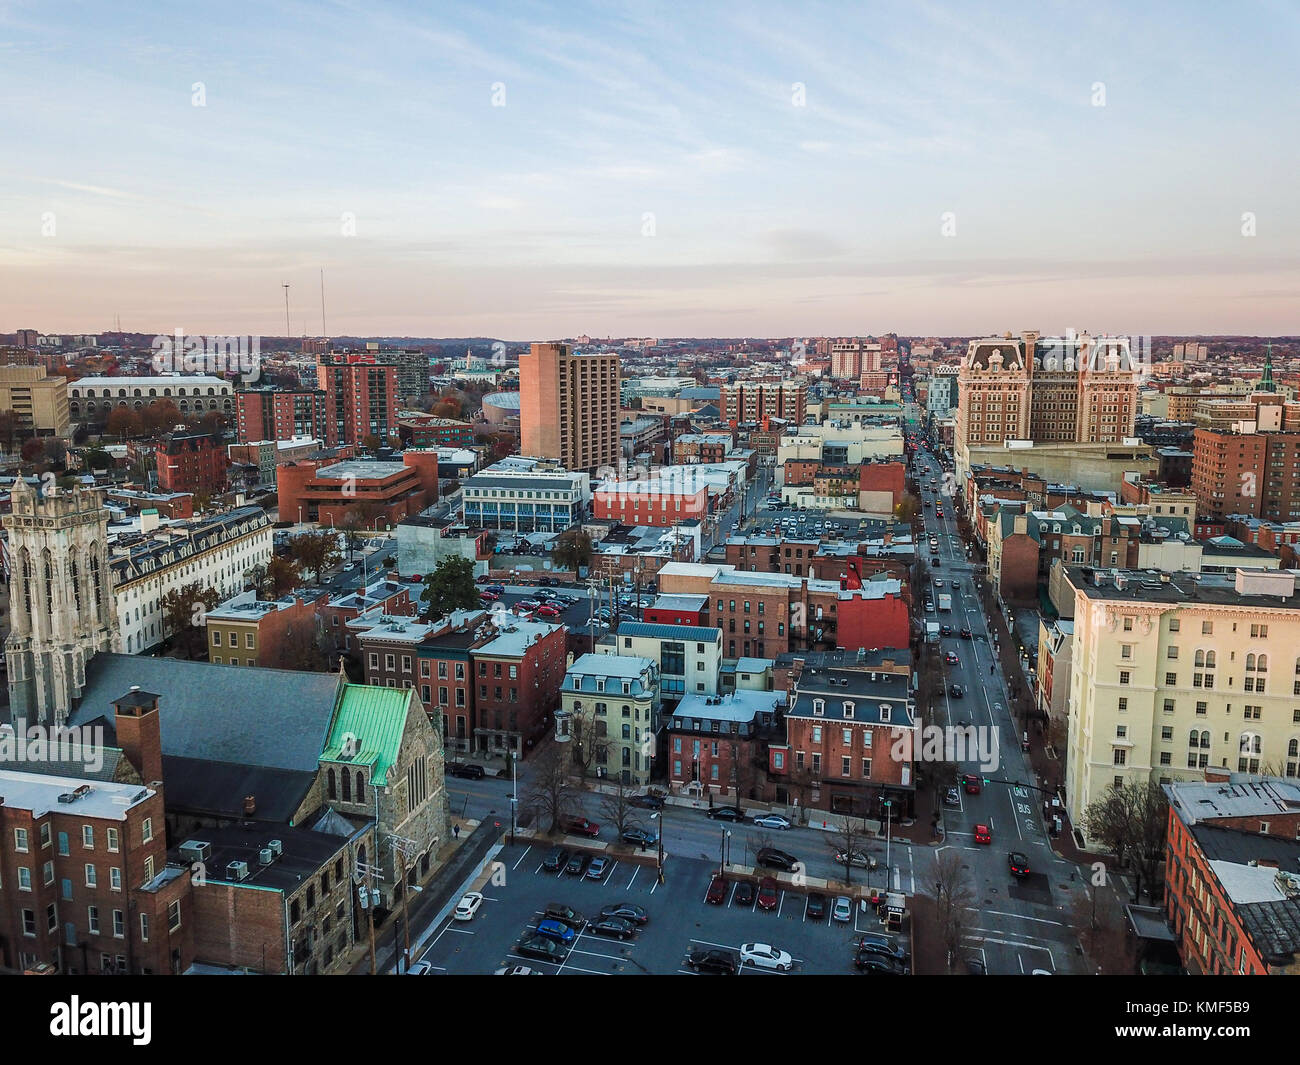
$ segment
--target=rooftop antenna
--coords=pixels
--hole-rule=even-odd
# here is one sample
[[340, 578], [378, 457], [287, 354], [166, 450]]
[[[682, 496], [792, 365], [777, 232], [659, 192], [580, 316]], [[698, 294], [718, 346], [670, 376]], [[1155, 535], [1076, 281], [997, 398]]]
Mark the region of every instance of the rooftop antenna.
[[289, 316], [289, 292], [290, 284], [285, 282], [281, 284], [284, 291], [286, 322], [286, 339], [292, 338]]
[[326, 338], [328, 335], [326, 331], [325, 304], [325, 294], [323, 278], [323, 267], [320, 271], [321, 304], [322, 338]]

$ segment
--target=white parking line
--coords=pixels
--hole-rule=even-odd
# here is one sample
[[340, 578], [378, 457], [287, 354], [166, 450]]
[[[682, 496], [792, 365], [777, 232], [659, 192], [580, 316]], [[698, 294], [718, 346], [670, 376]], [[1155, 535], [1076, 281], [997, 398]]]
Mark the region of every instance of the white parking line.
[[635, 882], [641, 869], [641, 865], [635, 865], [632, 877], [624, 890], [630, 890]]
[[531, 849], [531, 845], [527, 845], [524, 849], [516, 863], [512, 866], [512, 870], [517, 869], [521, 865]]

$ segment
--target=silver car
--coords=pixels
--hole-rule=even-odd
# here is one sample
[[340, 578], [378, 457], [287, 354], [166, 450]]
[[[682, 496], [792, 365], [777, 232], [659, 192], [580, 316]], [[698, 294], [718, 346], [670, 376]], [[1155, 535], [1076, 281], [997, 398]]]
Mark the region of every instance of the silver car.
[[850, 899], [844, 896], [840, 896], [835, 898], [832, 905], [831, 916], [834, 921], [847, 922], [851, 920], [852, 916], [852, 904]]

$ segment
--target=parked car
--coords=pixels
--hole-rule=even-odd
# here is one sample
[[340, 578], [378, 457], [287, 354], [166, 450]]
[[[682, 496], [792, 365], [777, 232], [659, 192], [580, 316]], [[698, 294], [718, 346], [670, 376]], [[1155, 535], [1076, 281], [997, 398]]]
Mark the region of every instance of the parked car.
[[568, 861], [570, 856], [567, 849], [560, 847], [553, 847], [543, 859], [542, 868], [549, 872], [559, 872]]
[[733, 896], [733, 904], [737, 906], [749, 907], [753, 905], [755, 896], [754, 885], [748, 881], [741, 881], [737, 883]]
[[486, 586], [486, 591], [494, 593], [499, 596], [505, 593], [505, 587], [499, 584], [490, 584]]
[[589, 925], [589, 930], [595, 933], [625, 940], [630, 938], [636, 933], [636, 927], [631, 923], [621, 918], [615, 917], [602, 917]]
[[779, 869], [791, 872], [798, 863], [798, 859], [792, 855], [775, 848], [763, 847], [757, 853], [757, 861], [760, 866]]
[[872, 869], [876, 867], [876, 861], [869, 855], [864, 852], [854, 851], [855, 852], [836, 851], [835, 860], [837, 864], [842, 865], [847, 864], [854, 867]]
[[591, 859], [585, 875], [587, 879], [602, 880], [611, 867], [612, 864], [608, 858], [603, 856], [596, 856]]
[[825, 895], [818, 893], [810, 893], [807, 898], [805, 913], [806, 919], [819, 921], [825, 918], [827, 906], [827, 900]]
[[648, 923], [648, 914], [643, 906], [623, 902], [604, 906], [600, 911], [600, 918], [615, 917], [640, 925]]
[[856, 950], [878, 953], [885, 955], [900, 963], [906, 963], [910, 956], [908, 951], [884, 934], [878, 933], [864, 933], [859, 936], [856, 943]]
[[468, 779], [483, 779], [485, 776], [485, 770], [483, 766], [469, 763], [453, 763], [447, 767], [447, 772], [456, 777]]
[[1013, 851], [1008, 853], [1008, 863], [1011, 874], [1018, 878], [1023, 878], [1028, 876], [1030, 872], [1029, 860], [1026, 855], [1020, 852]]
[[761, 968], [772, 969], [777, 971], [788, 972], [792, 967], [792, 959], [789, 953], [768, 944], [760, 943], [749, 943], [741, 945], [740, 954], [742, 963], [748, 963]]
[[584, 817], [578, 816], [564, 818], [562, 824], [565, 832], [572, 835], [580, 835], [593, 838], [599, 835], [600, 825], [595, 823]]
[[728, 883], [726, 879], [720, 875], [715, 875], [711, 880], [709, 887], [706, 894], [706, 902], [713, 904], [721, 904], [725, 901]]
[[784, 817], [774, 814], [768, 814], [754, 818], [754, 824], [758, 826], [773, 829], [785, 830], [791, 828], [791, 822]]
[[733, 821], [738, 822], [743, 821], [745, 816], [743, 811], [739, 807], [731, 806], [719, 806], [711, 808], [706, 815], [712, 819], [724, 821]]
[[655, 845], [658, 841], [658, 834], [639, 827], [634, 826], [625, 829], [621, 836], [623, 841], [644, 847]]
[[552, 587], [557, 585], [558, 583], [554, 578], [543, 576], [537, 582], [540, 587]]
[[739, 964], [734, 954], [723, 950], [710, 949], [691, 952], [686, 963], [697, 972], [714, 974], [737, 975]]
[[757, 895], [757, 904], [760, 909], [767, 910], [772, 910], [777, 907], [779, 899], [776, 881], [771, 877], [764, 877], [759, 883]]
[[404, 975], [433, 975], [433, 967], [431, 963], [426, 961], [420, 961], [411, 966]]
[[541, 971], [522, 965], [514, 965], [496, 969], [494, 975], [544, 975]]
[[656, 795], [646, 794], [631, 797], [628, 801], [628, 805], [633, 807], [654, 810], [659, 810], [663, 809], [665, 804], [663, 798]]
[[453, 915], [455, 920], [462, 921], [468, 921], [473, 919], [484, 901], [484, 896], [477, 892], [471, 892], [464, 895], [456, 907]]
[[976, 824], [974, 831], [974, 839], [977, 844], [991, 844], [991, 832], [987, 825], [981, 824]]
[[540, 936], [534, 935], [525, 938], [514, 947], [516, 952], [525, 956], [549, 961], [562, 962], [568, 952], [556, 940]]
[[539, 922], [536, 934], [566, 945], [571, 944], [577, 936], [575, 930], [563, 922], [547, 919]]
[[546, 919], [560, 922], [578, 931], [585, 926], [586, 922], [584, 916], [563, 903], [548, 903], [542, 915]]
[[854, 958], [854, 966], [859, 972], [869, 975], [906, 975], [908, 971], [907, 967], [881, 954], [863, 951], [858, 951]]
[[538, 617], [553, 620], [560, 618], [563, 613], [557, 608], [548, 604], [538, 607], [535, 612]]
[[847, 897], [843, 896], [835, 897], [831, 910], [832, 920], [840, 922], [849, 922], [852, 918], [852, 901]]
[[581, 876], [585, 873], [589, 859], [587, 854], [580, 852], [576, 852], [571, 855], [566, 865], [565, 871], [568, 875]]

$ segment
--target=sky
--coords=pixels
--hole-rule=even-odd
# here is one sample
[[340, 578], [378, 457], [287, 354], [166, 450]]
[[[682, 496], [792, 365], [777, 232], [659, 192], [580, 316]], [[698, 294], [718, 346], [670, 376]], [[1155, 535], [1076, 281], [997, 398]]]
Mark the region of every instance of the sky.
[[590, 336], [968, 335], [1029, 329], [1151, 334], [1300, 334], [1300, 208], [1297, 204], [1300, 6], [1285, 0], [1224, 4], [994, 3], [422, 3], [356, 2], [176, 4], [0, 2], [0, 333], [28, 327], [50, 332], [129, 331], [284, 336], [286, 282], [293, 335], [488, 336], [519, 340]]

